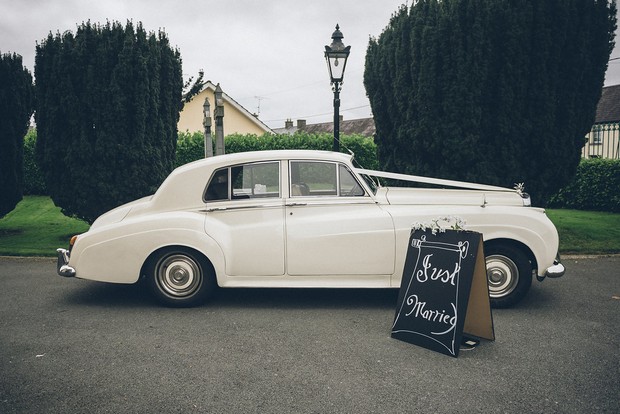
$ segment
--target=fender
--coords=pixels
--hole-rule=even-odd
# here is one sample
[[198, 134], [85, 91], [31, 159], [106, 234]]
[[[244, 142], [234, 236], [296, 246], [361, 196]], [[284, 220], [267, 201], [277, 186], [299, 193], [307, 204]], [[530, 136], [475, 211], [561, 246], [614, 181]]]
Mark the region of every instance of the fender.
[[167, 246], [185, 246], [201, 252], [212, 262], [217, 276], [223, 274], [224, 262], [223, 252], [215, 241], [203, 231], [204, 214], [192, 212], [169, 212], [151, 216], [147, 219], [141, 218], [126, 220], [85, 233], [79, 236], [71, 253], [70, 265], [76, 269], [76, 277], [91, 280], [129, 284], [134, 283], [140, 278], [140, 271], [145, 261], [154, 251]]

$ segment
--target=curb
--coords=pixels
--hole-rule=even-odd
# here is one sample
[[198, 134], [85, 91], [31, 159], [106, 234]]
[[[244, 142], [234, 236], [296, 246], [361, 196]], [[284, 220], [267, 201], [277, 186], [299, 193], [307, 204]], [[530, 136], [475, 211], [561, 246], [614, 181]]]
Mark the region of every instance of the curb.
[[620, 257], [620, 254], [592, 254], [588, 255], [570, 254], [572, 255], [566, 254], [568, 255], [561, 255], [561, 261], [567, 260], [586, 259], [611, 258], [609, 257]]

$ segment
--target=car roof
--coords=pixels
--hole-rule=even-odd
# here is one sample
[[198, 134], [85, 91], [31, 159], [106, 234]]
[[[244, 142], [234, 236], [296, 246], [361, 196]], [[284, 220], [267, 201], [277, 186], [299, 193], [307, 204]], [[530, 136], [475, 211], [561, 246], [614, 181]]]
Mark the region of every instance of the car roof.
[[350, 162], [352, 155], [337, 152], [312, 150], [268, 150], [264, 151], [255, 151], [235, 153], [215, 156], [195, 161], [179, 167], [177, 170], [199, 168], [203, 168], [208, 165], [214, 168], [218, 168], [226, 166], [250, 162], [258, 162], [276, 160], [302, 159], [303, 160], [319, 160], [343, 162]]

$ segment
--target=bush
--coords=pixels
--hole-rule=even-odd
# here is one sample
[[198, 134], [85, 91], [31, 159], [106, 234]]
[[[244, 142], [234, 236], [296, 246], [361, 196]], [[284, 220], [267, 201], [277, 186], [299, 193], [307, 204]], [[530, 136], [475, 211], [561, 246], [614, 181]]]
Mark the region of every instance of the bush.
[[70, 31], [50, 35], [36, 46], [35, 67], [37, 109], [35, 114], [37, 127], [37, 162], [44, 176], [47, 190], [55, 204], [67, 215], [77, 217], [91, 223], [101, 214], [129, 201], [153, 193], [173, 168], [177, 141], [177, 124], [182, 103], [182, 71], [180, 53], [170, 45], [167, 35], [161, 31], [147, 33], [141, 23], [135, 25], [129, 20], [124, 27], [120, 22], [108, 22], [104, 25], [82, 23], [74, 34]]
[[14, 53], [0, 53], [0, 217], [13, 210], [23, 195], [23, 138], [28, 129], [30, 118], [34, 108], [34, 92], [31, 73], [22, 65], [22, 57]]
[[[333, 136], [329, 134], [317, 134], [297, 133], [292, 135], [284, 134], [280, 135], [266, 134], [259, 136], [250, 134], [246, 135], [234, 134], [225, 137], [226, 153], [236, 153], [240, 152], [287, 149], [302, 149], [331, 151], [333, 142]], [[341, 146], [342, 152], [354, 152], [357, 163], [368, 169], [376, 169], [378, 165], [376, 150], [376, 146], [372, 139], [359, 135], [346, 135], [341, 137]], [[175, 165], [179, 166], [199, 159], [204, 158], [204, 141], [203, 134], [199, 132], [193, 133], [179, 133], [179, 139], [177, 143], [177, 156]]]
[[543, 205], [551, 195], [570, 182], [579, 164], [584, 136], [592, 128], [610, 53], [613, 48], [617, 9], [615, 1], [601, 0], [560, 1], [454, 0], [409, 1], [412, 6], [402, 6], [392, 17], [389, 24], [377, 39], [371, 38], [367, 49], [364, 74], [364, 83], [374, 118], [381, 169], [397, 172], [510, 187], [516, 182], [526, 182], [534, 204]]
[[[620, 160], [598, 159], [583, 159], [572, 182], [554, 195], [547, 206], [551, 208], [562, 208], [614, 212], [620, 212], [620, 194], [617, 190], [620, 186]], [[227, 153], [279, 149], [300, 149], [331, 150], [333, 137], [328, 134], [308, 134], [299, 133], [292, 135], [278, 135], [266, 134], [262, 136], [250, 135], [230, 135], [225, 138]], [[24, 140], [24, 193], [30, 195], [47, 195], [45, 185], [40, 171], [34, 159], [34, 151], [37, 135], [35, 130], [30, 130]], [[378, 164], [375, 145], [372, 139], [357, 135], [341, 136], [343, 152], [349, 149], [354, 152], [356, 161], [364, 168], [377, 170]], [[175, 167], [204, 158], [204, 139], [202, 133], [179, 132], [176, 154]]]
[[[333, 137], [328, 134], [299, 134], [292, 135], [278, 135], [266, 134], [262, 136], [235, 134], [225, 137], [226, 153], [279, 149], [304, 149], [331, 150]], [[30, 195], [48, 195], [42, 174], [36, 162], [35, 151], [37, 136], [36, 130], [30, 130], [24, 140], [24, 193]], [[204, 138], [202, 132], [179, 132], [176, 151], [175, 167], [180, 166], [204, 158]], [[376, 153], [376, 146], [371, 138], [364, 137], [360, 135], [341, 136], [341, 148], [345, 151], [349, 148], [355, 155], [355, 159], [363, 168], [376, 169], [378, 165]]]
[[36, 130], [33, 129], [28, 131], [27, 135], [24, 138], [24, 195], [47, 195], [47, 192], [42, 174], [36, 162], [36, 157], [35, 152], [37, 135]]
[[198, 132], [191, 133], [189, 132], [179, 132], [178, 136], [175, 161], [174, 166], [175, 168], [193, 161], [204, 158], [204, 138], [202, 133]]
[[617, 191], [620, 186], [620, 160], [602, 159], [583, 159], [578, 167], [576, 175], [570, 183], [550, 199], [549, 207], [612, 212], [616, 213], [620, 212], [620, 192]]

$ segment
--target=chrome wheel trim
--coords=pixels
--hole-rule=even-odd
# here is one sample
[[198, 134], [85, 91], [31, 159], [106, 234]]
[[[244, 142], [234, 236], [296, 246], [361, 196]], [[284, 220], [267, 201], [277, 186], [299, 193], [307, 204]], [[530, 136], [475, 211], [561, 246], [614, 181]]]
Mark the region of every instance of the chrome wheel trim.
[[179, 298], [190, 296], [199, 289], [203, 279], [202, 271], [198, 263], [190, 257], [182, 254], [173, 254], [162, 259], [158, 264], [156, 271], [156, 276], [157, 284], [163, 292], [170, 296]]
[[508, 257], [501, 255], [491, 255], [486, 258], [487, 277], [489, 289], [489, 294], [491, 298], [499, 298], [507, 296], [515, 290], [519, 280], [519, 271], [517, 265]]

